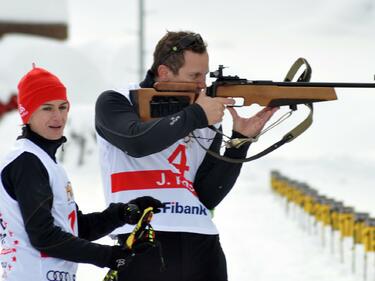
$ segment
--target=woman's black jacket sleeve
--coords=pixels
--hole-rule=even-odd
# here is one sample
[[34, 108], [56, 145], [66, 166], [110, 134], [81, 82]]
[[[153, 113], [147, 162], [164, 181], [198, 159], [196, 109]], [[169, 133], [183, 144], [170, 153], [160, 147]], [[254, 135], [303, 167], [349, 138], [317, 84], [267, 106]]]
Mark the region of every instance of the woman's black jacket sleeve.
[[77, 237], [55, 225], [51, 210], [53, 202], [53, 195], [52, 190], [49, 184], [49, 176], [46, 169], [37, 156], [27, 152], [25, 152], [4, 168], [1, 178], [5, 188], [9, 195], [18, 202], [27, 234], [33, 247], [49, 256], [82, 263], [90, 263], [102, 267], [109, 266], [112, 251], [112, 247], [91, 242], [88, 240], [95, 240], [108, 234], [117, 227], [123, 225], [117, 204], [111, 204], [103, 213], [93, 213], [85, 215], [77, 207], [77, 218], [79, 234]]

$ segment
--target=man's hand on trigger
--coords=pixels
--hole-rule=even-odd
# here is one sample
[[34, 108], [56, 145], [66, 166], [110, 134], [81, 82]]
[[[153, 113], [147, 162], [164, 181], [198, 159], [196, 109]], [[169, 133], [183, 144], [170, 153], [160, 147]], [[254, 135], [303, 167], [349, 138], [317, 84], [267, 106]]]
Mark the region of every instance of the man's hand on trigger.
[[208, 125], [212, 125], [221, 122], [224, 115], [224, 111], [226, 107], [226, 105], [234, 105], [235, 103], [234, 99], [219, 97], [215, 97], [213, 98], [206, 95], [206, 91], [202, 90], [198, 97], [196, 101], [196, 103], [200, 105], [204, 111], [206, 115], [208, 121]]

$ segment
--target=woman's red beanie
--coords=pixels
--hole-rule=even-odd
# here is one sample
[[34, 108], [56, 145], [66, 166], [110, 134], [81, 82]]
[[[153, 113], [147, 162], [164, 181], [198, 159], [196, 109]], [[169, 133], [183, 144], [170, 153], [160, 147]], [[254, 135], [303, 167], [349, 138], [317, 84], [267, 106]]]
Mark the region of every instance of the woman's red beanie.
[[33, 69], [26, 74], [20, 81], [18, 85], [18, 109], [24, 124], [27, 124], [31, 116], [36, 109], [41, 105], [49, 101], [56, 100], [67, 100], [66, 89], [62, 83], [56, 76], [44, 69], [36, 67], [33, 63]]

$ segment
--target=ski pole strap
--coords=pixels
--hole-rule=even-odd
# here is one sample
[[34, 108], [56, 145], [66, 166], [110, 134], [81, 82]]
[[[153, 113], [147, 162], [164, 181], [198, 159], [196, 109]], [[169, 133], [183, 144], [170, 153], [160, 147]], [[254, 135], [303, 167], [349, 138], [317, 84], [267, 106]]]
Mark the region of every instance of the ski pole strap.
[[127, 239], [125, 243], [126, 246], [131, 250], [134, 244], [140, 237], [143, 233], [143, 231], [149, 224], [152, 219], [153, 215], [153, 207], [149, 207], [144, 210], [144, 211], [141, 217], [134, 228], [132, 232]]

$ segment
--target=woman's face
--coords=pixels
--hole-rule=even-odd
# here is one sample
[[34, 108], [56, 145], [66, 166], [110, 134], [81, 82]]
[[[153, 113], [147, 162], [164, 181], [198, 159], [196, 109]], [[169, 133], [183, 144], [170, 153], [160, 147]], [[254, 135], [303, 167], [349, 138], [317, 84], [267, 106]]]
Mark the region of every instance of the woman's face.
[[49, 101], [43, 104], [34, 112], [29, 120], [29, 124], [31, 129], [36, 133], [45, 138], [51, 140], [56, 140], [62, 137], [67, 118], [69, 107], [69, 102], [62, 100], [52, 100], [54, 101]]

